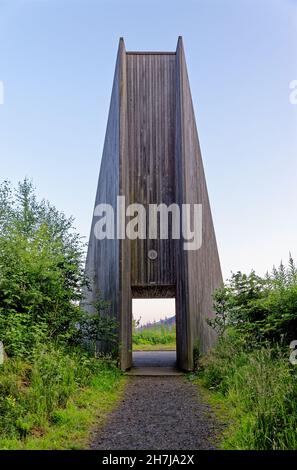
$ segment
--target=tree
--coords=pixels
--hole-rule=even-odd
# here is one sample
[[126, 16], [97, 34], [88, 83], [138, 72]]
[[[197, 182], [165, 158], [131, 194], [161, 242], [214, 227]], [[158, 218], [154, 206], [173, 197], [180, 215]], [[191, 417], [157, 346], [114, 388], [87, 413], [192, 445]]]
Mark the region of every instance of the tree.
[[220, 289], [214, 293], [214, 308], [216, 312], [215, 318], [209, 320], [209, 324], [222, 336], [227, 327], [231, 327], [244, 334], [247, 342], [254, 343], [259, 343], [267, 341], [288, 344], [297, 337], [297, 281], [296, 268], [293, 260], [290, 254], [288, 268], [281, 262], [279, 268], [274, 267], [271, 273], [262, 278], [256, 275], [253, 270], [249, 275], [238, 272], [232, 275], [230, 280]]
[[83, 314], [79, 307], [81, 297], [82, 287], [86, 282], [83, 266], [83, 245], [80, 237], [73, 228], [73, 219], [66, 216], [44, 200], [38, 202], [32, 183], [26, 178], [14, 192], [10, 183], [6, 181], [0, 185], [0, 339], [4, 342], [7, 353], [13, 355], [23, 355], [31, 352], [37, 341], [42, 341], [46, 338], [67, 342], [77, 342], [80, 334], [77, 325]]

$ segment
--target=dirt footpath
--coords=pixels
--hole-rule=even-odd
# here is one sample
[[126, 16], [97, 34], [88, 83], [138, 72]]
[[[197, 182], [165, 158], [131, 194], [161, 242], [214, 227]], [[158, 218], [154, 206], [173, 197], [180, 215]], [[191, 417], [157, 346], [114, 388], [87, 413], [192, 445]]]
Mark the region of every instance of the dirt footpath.
[[130, 377], [123, 399], [115, 411], [111, 413], [109, 420], [103, 429], [93, 434], [90, 449], [119, 450], [186, 450], [215, 449], [215, 442], [222, 429], [222, 424], [218, 423], [213, 414], [209, 405], [204, 404], [199, 398], [196, 386], [186, 381], [184, 377], [172, 377]]

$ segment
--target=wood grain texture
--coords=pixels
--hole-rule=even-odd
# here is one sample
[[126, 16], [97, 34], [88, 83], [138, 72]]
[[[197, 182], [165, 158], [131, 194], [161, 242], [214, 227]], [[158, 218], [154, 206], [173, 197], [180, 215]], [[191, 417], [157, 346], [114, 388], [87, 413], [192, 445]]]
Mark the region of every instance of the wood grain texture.
[[[95, 310], [94, 303], [98, 301], [99, 297], [110, 302], [110, 308], [108, 314], [114, 317], [120, 322], [120, 248], [118, 239], [109, 240], [105, 239], [100, 241], [96, 239], [94, 234], [95, 224], [100, 218], [93, 216], [87, 254], [85, 271], [90, 282], [90, 289], [85, 291], [85, 298], [83, 302], [83, 307], [92, 314]], [[117, 197], [120, 189], [120, 168], [119, 164], [120, 158], [120, 116], [119, 112], [120, 106], [120, 96], [119, 92], [122, 62], [122, 56], [123, 44], [120, 42], [117, 58], [107, 125], [97, 190], [94, 208], [101, 203], [106, 203], [111, 204], [115, 209]], [[101, 343], [97, 345], [98, 349], [104, 352], [109, 352], [110, 348], [109, 344]]]
[[216, 240], [202, 160], [186, 65], [182, 39], [179, 38], [176, 57], [177, 88], [176, 151], [177, 172], [182, 177], [176, 181], [178, 200], [184, 203], [195, 203], [202, 204], [202, 245], [200, 249], [195, 251], [184, 251], [179, 243], [178, 256], [178, 263], [180, 267], [178, 271], [177, 290], [177, 307], [179, 319], [177, 328], [178, 346], [180, 350], [178, 357], [180, 367], [184, 369], [193, 369], [193, 349], [199, 346], [200, 351], [205, 353], [214, 343], [216, 339], [215, 333], [207, 324], [206, 319], [214, 315], [212, 296], [214, 290], [222, 285], [222, 276]]
[[[223, 282], [202, 161], [182, 41], [180, 37], [176, 53], [125, 52], [124, 40], [120, 40], [106, 134], [95, 205], [106, 201], [116, 209], [116, 197], [123, 194], [126, 198], [126, 205], [133, 203], [143, 204], [147, 213], [150, 204], [179, 204], [180, 209], [183, 203], [202, 204], [203, 219], [202, 224], [202, 247], [196, 251], [185, 251], [183, 247], [184, 240], [161, 240], [159, 234], [157, 239], [132, 240], [97, 240], [94, 236], [95, 217], [93, 218], [86, 265], [86, 271], [91, 281], [91, 291], [86, 293], [85, 306], [97, 299], [99, 291], [103, 298], [111, 302], [110, 314], [115, 315], [119, 322], [119, 355], [122, 370], [128, 369], [132, 362], [132, 297], [176, 297], [177, 359], [179, 368], [190, 371], [193, 367], [193, 353], [198, 344], [202, 352], [207, 351], [217, 339], [206, 323], [206, 318], [213, 315], [212, 292]], [[157, 258], [151, 261], [147, 255], [150, 250], [156, 250]], [[107, 345], [99, 345], [104, 349]]]
[[[119, 316], [120, 320], [119, 339], [119, 348], [121, 369], [126, 370], [132, 366], [132, 303], [131, 280], [130, 270], [131, 262], [131, 247], [129, 239], [119, 240]], [[120, 54], [120, 85], [119, 89], [120, 103], [119, 111], [120, 127], [119, 137], [120, 141], [119, 168], [119, 195], [126, 197], [126, 205], [130, 204], [129, 195], [129, 190], [131, 178], [130, 171], [130, 163], [128, 157], [128, 121], [127, 106], [128, 102], [127, 89], [127, 55], [125, 49], [124, 41], [121, 39], [119, 48]]]
[[[175, 179], [174, 148], [175, 140], [175, 55], [169, 54], [131, 54], [127, 54], [128, 137], [128, 154], [130, 173], [130, 202], [142, 204], [148, 213], [149, 204], [157, 204], [164, 203], [168, 205], [175, 202], [175, 189], [172, 183]], [[152, 284], [175, 284], [175, 254], [172, 239], [164, 240], [159, 239], [153, 240], [136, 240], [131, 242], [131, 282], [133, 286], [140, 285], [144, 286]], [[157, 260], [149, 260], [148, 253], [151, 249], [156, 250], [158, 256]]]

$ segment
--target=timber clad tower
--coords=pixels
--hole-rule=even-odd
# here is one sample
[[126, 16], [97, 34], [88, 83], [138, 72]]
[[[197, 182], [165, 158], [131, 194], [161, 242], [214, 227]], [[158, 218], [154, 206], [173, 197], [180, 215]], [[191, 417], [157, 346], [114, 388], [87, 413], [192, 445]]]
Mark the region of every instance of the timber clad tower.
[[[207, 324], [206, 318], [213, 315], [212, 292], [222, 284], [222, 277], [196, 126], [182, 41], [179, 37], [176, 52], [126, 52], [123, 39], [120, 39], [103, 153], [95, 205], [108, 203], [116, 210], [118, 196], [126, 196], [126, 206], [133, 203], [141, 204], [146, 208], [152, 204], [202, 204], [202, 246], [196, 251], [184, 250], [184, 239], [148, 239], [119, 238], [98, 240], [93, 233], [98, 217], [93, 217], [85, 271], [90, 278], [91, 288], [86, 294], [85, 303], [89, 305], [98, 299], [98, 295], [111, 302], [110, 314], [117, 318], [119, 325], [119, 348], [121, 369], [125, 370], [132, 365], [132, 298], [175, 297], [176, 303], [177, 363], [182, 370], [192, 370], [195, 347], [204, 352], [215, 342], [215, 334]], [[155, 256], [150, 256], [153, 249]]]

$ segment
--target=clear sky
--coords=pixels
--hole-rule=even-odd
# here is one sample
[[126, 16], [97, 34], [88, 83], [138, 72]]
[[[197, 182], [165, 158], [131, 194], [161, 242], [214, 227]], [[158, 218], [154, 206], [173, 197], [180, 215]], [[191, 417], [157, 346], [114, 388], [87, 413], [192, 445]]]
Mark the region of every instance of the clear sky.
[[88, 238], [100, 164], [119, 37], [124, 36], [127, 50], [175, 50], [178, 36], [183, 35], [194, 106], [224, 277], [229, 277], [230, 271], [255, 269], [261, 274], [288, 257], [289, 250], [296, 259], [297, 219], [296, 214], [297, 192], [297, 106], [289, 102], [289, 83], [297, 77], [296, 45], [297, 41], [297, 0], [157, 0], [144, 1], [134, 0], [0, 0], [0, 79], [4, 86], [4, 104], [0, 105], [0, 180], [9, 179], [15, 183], [26, 176], [32, 177], [40, 196], [48, 199], [67, 214], [75, 216], [77, 229]]
[[161, 319], [169, 318], [175, 315], [175, 299], [165, 298], [167, 299], [156, 299], [158, 298], [150, 299], [144, 299], [132, 299], [132, 308], [133, 318], [139, 321], [139, 325], [143, 325], [149, 322], [158, 321]]

